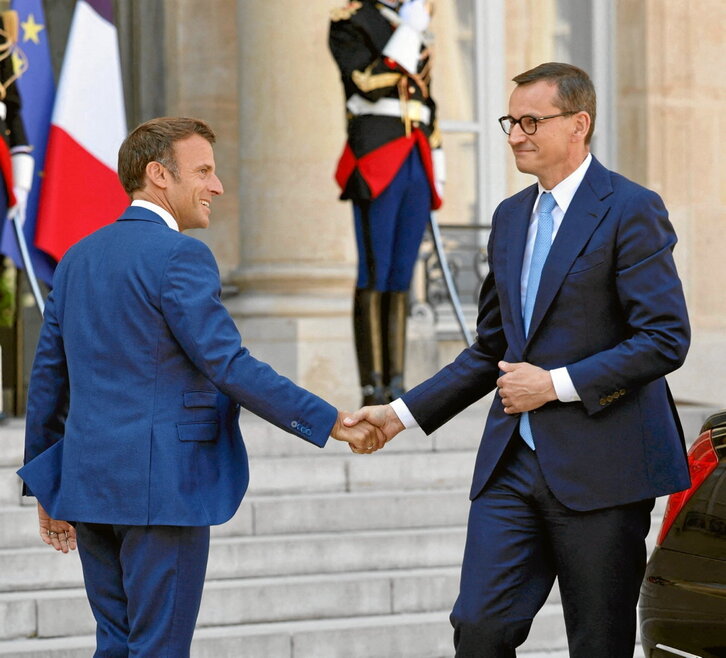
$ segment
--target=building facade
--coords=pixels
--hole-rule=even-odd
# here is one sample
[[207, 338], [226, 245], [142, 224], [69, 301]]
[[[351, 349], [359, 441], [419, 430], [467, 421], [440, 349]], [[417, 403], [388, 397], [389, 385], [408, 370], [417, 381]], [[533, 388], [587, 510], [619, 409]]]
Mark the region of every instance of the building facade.
[[[343, 96], [337, 70], [327, 48], [328, 19], [337, 0], [274, 3], [267, 0], [134, 0], [114, 3], [119, 23], [130, 126], [158, 114], [199, 116], [208, 120], [219, 134], [215, 157], [226, 195], [215, 201], [211, 228], [197, 236], [212, 246], [224, 280], [238, 291], [226, 299], [250, 349], [290, 377], [342, 406], [357, 406], [357, 374], [353, 348], [350, 301], [356, 268], [350, 203], [339, 201], [332, 173], [344, 142]], [[436, 33], [435, 87], [448, 166], [446, 201], [437, 218], [448, 238], [460, 276], [464, 306], [473, 329], [475, 285], [464, 281], [470, 268], [474, 283], [487, 265], [476, 260], [486, 242], [488, 220], [498, 201], [533, 181], [517, 171], [496, 118], [506, 112], [512, 76], [546, 60], [568, 61], [590, 71], [597, 89], [599, 108], [593, 152], [603, 163], [663, 195], [680, 238], [676, 258], [687, 294], [693, 329], [693, 344], [686, 365], [670, 378], [677, 399], [726, 406], [726, 261], [720, 253], [726, 241], [726, 180], [718, 164], [726, 136], [725, 87], [721, 66], [726, 5], [718, 0], [437, 0], [431, 28]], [[436, 370], [462, 346], [444, 299], [432, 304], [430, 290], [437, 283], [427, 268], [424, 252], [414, 292], [416, 315], [410, 331], [409, 386]], [[45, 4], [58, 22], [73, 5], [72, 0]]]

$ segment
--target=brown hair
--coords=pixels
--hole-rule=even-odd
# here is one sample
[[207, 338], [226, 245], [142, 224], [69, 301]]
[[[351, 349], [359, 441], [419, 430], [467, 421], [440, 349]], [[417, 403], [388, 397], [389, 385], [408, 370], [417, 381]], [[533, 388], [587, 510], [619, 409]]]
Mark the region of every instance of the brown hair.
[[144, 184], [146, 166], [153, 161], [159, 162], [167, 168], [175, 179], [178, 179], [178, 169], [174, 154], [174, 143], [196, 134], [201, 136], [213, 145], [217, 136], [205, 121], [196, 118], [174, 117], [159, 117], [141, 124], [128, 135], [120, 147], [118, 155], [118, 175], [126, 192], [130, 195], [135, 191], [143, 188]]
[[596, 114], [596, 94], [592, 81], [586, 72], [575, 66], [565, 63], [547, 62], [512, 78], [517, 85], [526, 85], [542, 80], [555, 83], [557, 87], [557, 94], [553, 103], [562, 111], [588, 112], [591, 120], [591, 124], [584, 143], [589, 144], [594, 130]]

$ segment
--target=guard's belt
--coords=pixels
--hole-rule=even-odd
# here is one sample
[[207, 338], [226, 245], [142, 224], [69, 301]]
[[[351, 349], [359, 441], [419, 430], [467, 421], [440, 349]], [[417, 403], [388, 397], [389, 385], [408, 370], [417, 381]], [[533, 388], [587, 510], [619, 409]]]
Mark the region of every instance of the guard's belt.
[[374, 102], [369, 101], [357, 94], [353, 94], [348, 100], [346, 104], [347, 109], [354, 115], [373, 115], [398, 117], [403, 120], [407, 117], [410, 121], [422, 123], [428, 125], [431, 118], [431, 111], [429, 107], [417, 100], [410, 100], [402, 102], [394, 98], [382, 98]]

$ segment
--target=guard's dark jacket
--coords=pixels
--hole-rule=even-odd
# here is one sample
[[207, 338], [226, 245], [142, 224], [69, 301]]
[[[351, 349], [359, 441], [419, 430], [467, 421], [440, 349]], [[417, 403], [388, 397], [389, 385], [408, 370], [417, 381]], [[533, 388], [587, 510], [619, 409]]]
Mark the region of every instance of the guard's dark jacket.
[[[3, 137], [0, 141], [0, 177], [2, 181], [0, 185], [0, 194], [9, 207], [15, 204], [15, 197], [13, 192], [11, 158], [11, 151], [28, 151], [26, 135], [21, 116], [21, 100], [15, 80], [15, 73], [9, 47], [11, 43], [17, 36], [17, 14], [13, 11], [0, 13], [0, 28], [5, 36], [0, 39], [5, 40], [5, 56], [0, 58], [0, 99], [5, 105], [5, 116], [0, 115], [0, 133]], [[4, 219], [4, 212], [0, 220], [0, 230]], [[18, 149], [19, 145], [27, 147]]]
[[[401, 116], [383, 116], [372, 114], [354, 114], [347, 109], [347, 144], [339, 163], [336, 178], [342, 190], [341, 199], [351, 199], [355, 202], [365, 201], [376, 197], [392, 179], [413, 145], [418, 145], [424, 166], [431, 181], [433, 208], [438, 207], [441, 202], [434, 188], [430, 150], [440, 146], [440, 136], [436, 124], [436, 106], [430, 95], [430, 59], [428, 51], [424, 45], [417, 75], [409, 75], [381, 53], [396, 28], [385, 15], [385, 6], [372, 0], [361, 0], [331, 11], [329, 46], [341, 73], [346, 103], [356, 94], [371, 103], [386, 97], [401, 102]], [[412, 119], [406, 120], [404, 108], [420, 103], [430, 111], [429, 123]]]

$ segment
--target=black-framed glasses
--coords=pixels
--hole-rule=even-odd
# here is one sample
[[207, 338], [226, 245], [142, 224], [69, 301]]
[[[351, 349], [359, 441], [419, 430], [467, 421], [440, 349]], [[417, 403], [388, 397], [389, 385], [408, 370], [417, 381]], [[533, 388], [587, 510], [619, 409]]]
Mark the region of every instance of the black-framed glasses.
[[531, 115], [524, 115], [517, 119], [509, 115], [503, 116], [498, 119], [500, 125], [505, 134], [510, 135], [515, 125], [519, 124], [523, 132], [528, 135], [536, 134], [538, 122], [549, 119], [564, 116], [569, 116], [577, 113], [579, 111], [566, 111], [560, 113], [538, 117]]

